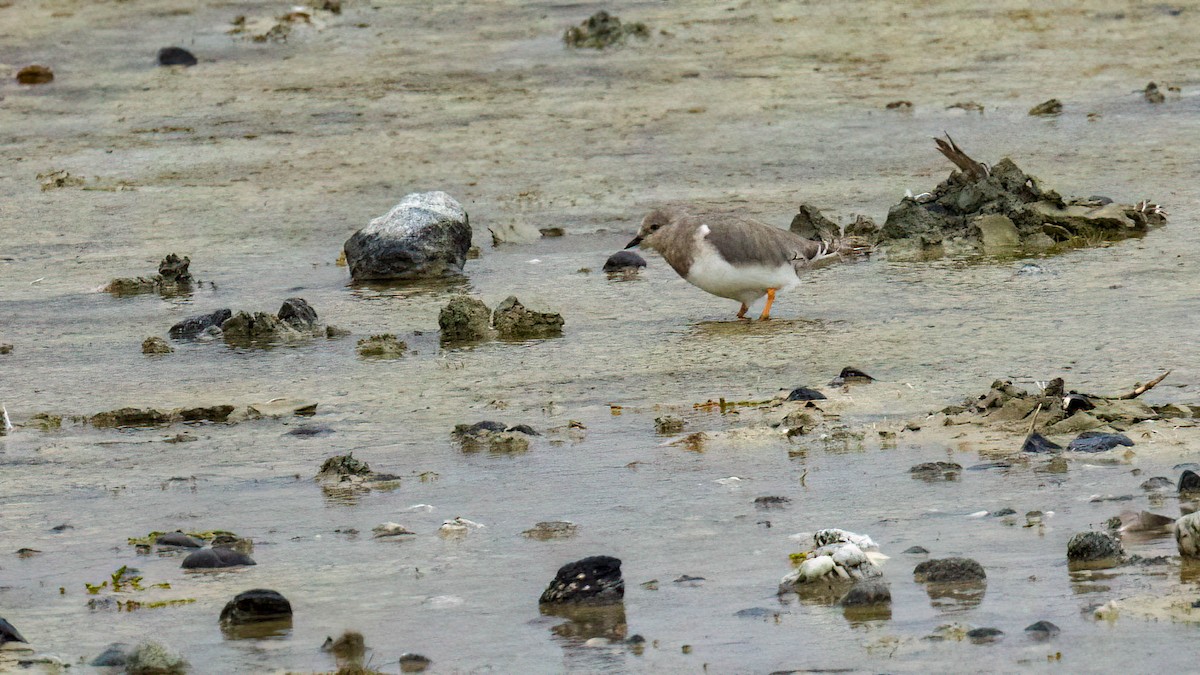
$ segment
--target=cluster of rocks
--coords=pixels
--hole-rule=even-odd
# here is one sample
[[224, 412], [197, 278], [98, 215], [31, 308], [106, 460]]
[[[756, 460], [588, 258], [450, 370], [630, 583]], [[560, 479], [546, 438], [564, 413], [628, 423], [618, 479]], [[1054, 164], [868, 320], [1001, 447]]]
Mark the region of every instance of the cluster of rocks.
[[463, 424], [457, 425], [451, 434], [464, 452], [477, 452], [483, 450], [497, 454], [507, 454], [524, 452], [529, 449], [531, 437], [541, 436], [538, 432], [526, 424], [508, 425], [500, 422], [484, 420], [471, 425]]
[[640, 22], [624, 23], [617, 17], [604, 11], [598, 11], [579, 25], [568, 28], [564, 34], [563, 41], [568, 47], [579, 48], [602, 49], [623, 44], [629, 36], [644, 39], [649, 38], [650, 32], [646, 25]]
[[399, 483], [401, 476], [373, 471], [367, 463], [354, 457], [350, 454], [330, 457], [324, 461], [314, 479], [325, 488], [350, 489], [366, 491], [393, 487]]
[[1136, 396], [1150, 388], [1151, 383], [1139, 386], [1129, 393], [1118, 396], [1102, 396], [1065, 390], [1065, 383], [1060, 377], [1047, 382], [1039, 392], [1030, 392], [1003, 380], [994, 381], [986, 393], [969, 399], [960, 405], [949, 406], [941, 410], [945, 424], [981, 424], [1013, 431], [1033, 430], [1038, 436], [1032, 436], [1025, 449], [1029, 451], [1055, 451], [1062, 447], [1048, 441], [1041, 434], [1081, 434], [1068, 449], [1074, 451], [1095, 452], [1134, 444], [1131, 439], [1118, 433], [1146, 420], [1187, 419], [1200, 417], [1200, 406], [1176, 404], [1150, 405], [1137, 400]]
[[818, 531], [812, 534], [812, 548], [792, 556], [798, 567], [782, 578], [779, 589], [781, 593], [794, 591], [806, 600], [836, 601], [843, 606], [865, 606], [891, 603], [890, 589], [881, 580], [883, 572], [868, 553], [879, 559], [878, 547], [871, 537], [833, 528]]
[[443, 344], [479, 342], [495, 336], [507, 340], [523, 340], [555, 337], [561, 335], [565, 321], [560, 314], [551, 312], [540, 312], [528, 309], [514, 296], [508, 297], [492, 311], [479, 299], [460, 294], [452, 299], [439, 313], [439, 324]]
[[244, 347], [262, 347], [305, 339], [321, 334], [331, 338], [346, 334], [335, 326], [326, 326], [323, 331], [318, 323], [318, 314], [303, 298], [293, 297], [285, 300], [276, 314], [240, 311], [236, 313], [229, 309], [220, 309], [210, 313], [189, 317], [170, 327], [168, 334], [172, 339], [223, 339], [230, 345]]
[[[294, 415], [299, 416], [310, 416], [316, 413], [317, 403], [292, 399], [274, 399], [268, 402], [239, 406], [224, 404], [220, 405], [171, 409], [126, 407], [103, 412], [81, 419], [94, 426], [102, 428], [157, 427], [178, 423], [234, 423], [253, 419], [274, 418]], [[31, 421], [37, 422], [42, 421], [41, 426], [48, 428], [61, 425], [61, 417], [41, 413]], [[58, 424], [53, 424], [53, 418], [57, 418]]]
[[166, 297], [190, 293], [194, 290], [195, 281], [189, 270], [190, 258], [186, 256], [181, 257], [171, 252], [159, 263], [158, 273], [150, 277], [115, 278], [103, 287], [103, 290], [116, 296], [126, 296], [147, 293], [158, 293]]
[[[1144, 201], [1137, 204], [1120, 204], [1106, 197], [1065, 198], [1027, 174], [1007, 157], [991, 167], [970, 158], [952, 142], [938, 140], [939, 150], [960, 168], [929, 193], [906, 197], [890, 209], [882, 228], [864, 216], [844, 228], [845, 234], [862, 237], [874, 245], [883, 245], [893, 258], [926, 258], [949, 254], [1005, 254], [1032, 253], [1098, 244], [1142, 235], [1152, 227], [1166, 223], [1166, 214], [1158, 205]], [[803, 204], [791, 228], [803, 236], [828, 239], [842, 232], [841, 226], [823, 217], [815, 207]]]

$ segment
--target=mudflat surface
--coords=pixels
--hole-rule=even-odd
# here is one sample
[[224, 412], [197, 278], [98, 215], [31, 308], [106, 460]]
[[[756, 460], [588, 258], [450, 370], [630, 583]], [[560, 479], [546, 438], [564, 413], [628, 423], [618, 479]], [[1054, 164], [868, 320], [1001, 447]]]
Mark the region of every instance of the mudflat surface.
[[[754, 671], [823, 668], [901, 671], [956, 670], [965, 660], [999, 671], [1043, 665], [1093, 671], [1190, 667], [1194, 626], [1125, 614], [1106, 623], [1083, 610], [1116, 599], [1194, 593], [1190, 567], [1128, 568], [1082, 576], [1065, 568], [1066, 540], [1129, 507], [1178, 515], [1182, 503], [1145, 497], [1138, 484], [1196, 458], [1191, 431], [1164, 424], [1138, 431], [1133, 456], [1072, 461], [1066, 473], [1047, 474], [1028, 462], [932, 484], [910, 478], [908, 466], [937, 459], [974, 466], [1020, 446], [1019, 436], [902, 425], [1006, 378], [1025, 386], [1060, 375], [1081, 391], [1120, 392], [1169, 368], [1173, 375], [1144, 398], [1155, 403], [1200, 401], [1194, 260], [1200, 252], [1194, 172], [1200, 137], [1194, 43], [1200, 12], [1187, 5], [973, 3], [614, 3], [603, 8], [651, 28], [651, 38], [605, 52], [566, 50], [561, 33], [601, 7], [590, 3], [346, 3], [343, 15], [318, 14], [321, 29], [297, 25], [285, 42], [256, 43], [227, 33], [235, 16], [277, 17], [285, 4], [216, 2], [186, 7], [169, 2], [19, 2], [0, 7], [0, 315], [0, 399], [19, 428], [0, 440], [0, 611], [39, 651], [88, 660], [110, 642], [156, 638], [186, 655], [197, 672], [333, 669], [324, 636], [359, 629], [385, 672], [407, 651], [429, 655], [437, 672], [581, 672]], [[739, 211], [785, 227], [802, 200], [844, 220], [859, 212], [880, 220], [906, 190], [928, 191], [951, 169], [929, 140], [944, 130], [982, 162], [1007, 156], [1060, 193], [1162, 202], [1171, 222], [1143, 239], [1036, 260], [873, 261], [821, 269], [776, 303], [772, 323], [731, 322], [737, 306], [688, 286], [656, 256], [636, 280], [610, 280], [598, 271], [654, 204], [691, 203]], [[484, 252], [459, 285], [354, 287], [336, 260], [344, 239], [412, 191], [442, 189], [463, 202]], [[840, 609], [775, 598], [798, 532], [828, 527], [867, 533], [880, 543], [894, 600], [890, 620], [849, 621]], [[594, 647], [537, 610], [536, 599], [562, 563], [600, 553], [624, 560], [627, 629], [652, 641], [640, 657], [619, 645]], [[142, 355], [139, 344], [184, 317], [224, 307], [272, 312], [295, 295], [353, 336], [253, 351], [192, 342], [161, 358]], [[741, 436], [691, 451], [653, 433], [655, 416], [682, 415], [688, 432], [754, 426], [755, 415], [692, 405], [712, 399], [759, 401], [799, 384], [826, 388], [850, 438]], [[87, 415], [124, 406], [242, 405], [283, 396], [319, 401], [315, 419], [106, 432], [73, 423], [49, 433], [25, 425], [35, 412]], [[456, 289], [495, 305], [509, 295], [566, 317], [562, 338], [441, 349], [436, 314]], [[255, 540], [257, 566], [228, 573], [183, 573], [178, 555], [138, 555], [126, 538], [173, 529], [228, 529]], [[981, 603], [947, 609], [912, 581], [908, 546], [978, 559], [989, 573]], [[263, 641], [226, 639], [216, 624], [223, 603], [247, 588], [278, 589], [297, 610], [292, 631]], [[115, 298], [95, 290], [113, 277], [147, 275], [167, 252], [189, 255], [202, 287], [189, 296]], [[349, 453], [404, 479], [396, 490], [330, 497], [310, 479], [327, 456]], [[489, 418], [548, 432], [518, 456], [463, 453], [449, 435], [454, 425]], [[137, 598], [196, 602], [128, 612], [88, 608], [86, 589], [128, 564], [150, 583], [171, 583]], [[487, 225], [515, 221], [567, 230], [565, 237], [491, 248]], [[1002, 628], [1007, 637], [991, 645], [921, 639], [946, 622]], [[355, 340], [386, 331], [408, 342], [408, 354], [392, 362], [358, 358]], [[1004, 508], [1055, 512], [1040, 530], [967, 515]], [[518, 534], [539, 521], [561, 519], [580, 525], [574, 539], [536, 542]], [[156, 50], [173, 44], [194, 51], [201, 63], [185, 70], [154, 67]], [[847, 364], [880, 379], [847, 392], [823, 386]], [[19, 86], [10, 73], [31, 62], [53, 67], [54, 83]], [[458, 515], [487, 525], [455, 541], [436, 536], [437, 525]], [[1057, 643], [1031, 643], [1021, 629], [1042, 618], [1064, 628]], [[371, 527], [399, 521], [419, 534], [400, 543], [371, 540]], [[1139, 555], [1175, 555], [1170, 536], [1126, 544]], [[37, 175], [66, 170], [84, 183], [43, 192]], [[1153, 106], [1140, 93], [1150, 80], [1182, 89]], [[1035, 119], [1027, 109], [1054, 96], [1065, 103], [1061, 116]], [[300, 423], [328, 424], [336, 433], [308, 438], [283, 435]], [[765, 494], [790, 497], [788, 507], [764, 514], [751, 503]], [[781, 612], [778, 622], [733, 616], [757, 605]], [[1093, 495], [1128, 495], [1128, 502], [1091, 502]], [[706, 577], [701, 584], [672, 584], [682, 574]], [[947, 108], [973, 100], [984, 113]], [[575, 419], [587, 430], [551, 432]], [[197, 442], [163, 443], [181, 431]]]

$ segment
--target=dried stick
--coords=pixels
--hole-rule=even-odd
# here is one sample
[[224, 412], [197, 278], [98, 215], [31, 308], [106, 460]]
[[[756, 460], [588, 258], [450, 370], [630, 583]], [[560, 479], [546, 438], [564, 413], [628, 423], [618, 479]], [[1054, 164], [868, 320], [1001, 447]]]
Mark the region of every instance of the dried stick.
[[1151, 389], [1164, 380], [1172, 371], [1168, 370], [1156, 378], [1142, 385], [1138, 386], [1131, 391], [1125, 394], [1113, 397], [1102, 397], [1109, 400], [1127, 400], [1134, 399]]
[[951, 137], [946, 133], [946, 142], [938, 138], [934, 139], [938, 150], [948, 159], [966, 174], [976, 180], [987, 177], [990, 173], [987, 166], [971, 158], [955, 144]]

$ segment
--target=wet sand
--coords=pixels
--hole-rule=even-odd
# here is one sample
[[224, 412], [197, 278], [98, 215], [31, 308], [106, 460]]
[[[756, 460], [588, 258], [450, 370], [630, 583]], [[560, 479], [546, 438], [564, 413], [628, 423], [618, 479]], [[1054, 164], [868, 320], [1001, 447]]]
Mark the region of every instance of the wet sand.
[[[321, 31], [295, 31], [286, 43], [254, 44], [226, 34], [233, 16], [281, 14], [284, 6], [239, 3], [180, 10], [172, 3], [34, 2], [0, 8], [7, 65], [51, 64], [57, 81], [37, 88], [1, 83], [0, 341], [16, 347], [0, 359], [0, 399], [18, 424], [41, 410], [80, 416], [124, 406], [238, 405], [285, 395], [320, 401], [316, 419], [337, 433], [305, 440], [283, 435], [293, 420], [128, 432], [23, 428], [0, 440], [0, 610], [40, 651], [90, 659], [109, 642], [154, 636], [184, 653], [198, 672], [332, 669], [320, 642], [347, 629], [361, 630], [384, 671], [406, 650], [432, 657], [435, 671], [765, 672], [807, 667], [902, 671], [953, 670], [967, 658], [999, 672], [1043, 664], [1089, 670], [1189, 667], [1193, 627], [1123, 616], [1110, 625], [1080, 611], [1113, 598], [1194, 590], [1194, 575], [1124, 568], [1091, 582], [1066, 571], [1066, 540], [1129, 507], [1179, 514], [1174, 498], [1154, 507], [1137, 485], [1194, 458], [1188, 429], [1140, 436], [1132, 463], [1073, 462], [1068, 473], [1047, 476], [1034, 465], [965, 473], [959, 481], [929, 485], [906, 474], [911, 464], [942, 459], [972, 465], [1020, 438], [955, 438], [956, 429], [924, 428], [885, 448], [873, 434], [1010, 378], [1025, 386], [1060, 374], [1081, 391], [1121, 391], [1168, 368], [1173, 376], [1145, 397], [1153, 402], [1200, 401], [1194, 330], [1198, 128], [1191, 42], [1200, 12], [1097, 2], [1029, 10], [1020, 3], [923, 3], [901, 11], [882, 1], [829, 9], [802, 3], [617, 3], [609, 11], [652, 26], [652, 39], [602, 53], [566, 51], [560, 33], [598, 8], [590, 4], [472, 3], [372, 7], [351, 3]], [[1008, 156], [1059, 192], [1165, 203], [1171, 222], [1143, 239], [1036, 261], [1044, 274], [1015, 275], [1025, 260], [877, 261], [822, 269], [777, 302], [770, 324], [731, 323], [736, 306], [688, 286], [656, 257], [636, 281], [611, 281], [597, 271], [652, 205], [679, 201], [736, 209], [785, 227], [801, 200], [837, 216], [882, 215], [906, 190], [928, 191], [951, 169], [928, 140], [945, 130], [982, 161]], [[442, 351], [435, 330], [445, 288], [353, 288], [335, 260], [346, 237], [411, 191], [442, 188], [465, 204], [484, 256], [467, 264], [467, 288], [493, 306], [509, 294], [567, 317], [563, 338]], [[667, 411], [686, 416], [689, 431], [745, 426], [745, 415], [695, 412], [691, 405], [714, 398], [762, 400], [784, 387], [824, 385], [844, 364], [861, 367], [881, 382], [831, 395], [861, 444], [801, 438], [689, 451], [660, 445], [652, 420]], [[839, 609], [778, 602], [774, 590], [797, 546], [787, 535], [827, 526], [868, 533], [881, 544], [894, 599], [890, 621], [848, 622]], [[598, 553], [625, 561], [627, 631], [658, 641], [641, 656], [557, 636], [535, 601], [560, 564]], [[354, 337], [262, 351], [186, 342], [165, 358], [146, 358], [138, 345], [185, 316], [222, 307], [270, 311], [295, 294]], [[183, 573], [177, 557], [138, 556], [125, 538], [173, 528], [233, 530], [256, 541], [257, 567], [217, 574]], [[911, 545], [978, 558], [990, 575], [983, 604], [954, 613], [932, 606], [901, 551]], [[293, 632], [267, 641], [226, 640], [216, 626], [221, 606], [239, 591], [262, 587], [280, 590], [297, 609]], [[554, 428], [576, 419], [588, 427], [581, 440], [540, 439], [520, 457], [463, 454], [449, 437], [454, 424], [484, 419]], [[126, 564], [173, 588], [146, 597], [197, 599], [190, 605], [124, 612], [87, 610], [85, 588]], [[114, 298], [94, 291], [112, 277], [145, 274], [169, 251], [188, 255], [204, 286], [189, 298]], [[399, 490], [364, 494], [354, 505], [327, 498], [310, 479], [325, 457], [350, 451], [379, 470], [406, 475]], [[513, 220], [566, 228], [567, 237], [492, 249], [486, 226]], [[1008, 637], [990, 647], [919, 639], [949, 621], [1002, 628]], [[394, 332], [411, 347], [404, 359], [383, 363], [356, 357], [356, 338]], [[1056, 512], [1043, 533], [967, 514], [1005, 507]], [[576, 521], [576, 539], [538, 543], [518, 534], [540, 520]], [[172, 43], [195, 51], [202, 64], [184, 71], [154, 68], [154, 53]], [[436, 537], [437, 524], [459, 515], [488, 525], [457, 542]], [[419, 533], [411, 542], [371, 541], [371, 526], [397, 520]], [[85, 187], [41, 191], [36, 175], [57, 169], [85, 178]], [[1058, 642], [1031, 644], [1020, 629], [1043, 618], [1064, 628]], [[1150, 80], [1183, 88], [1156, 107], [1139, 93]], [[1174, 541], [1162, 537], [1127, 547], [1144, 556], [1174, 554]], [[1030, 118], [1025, 111], [1052, 96], [1066, 104], [1061, 117]], [[732, 616], [755, 605], [782, 609], [778, 623]], [[789, 508], [762, 513], [751, 502], [763, 494], [791, 497]], [[1093, 494], [1134, 494], [1130, 502], [1090, 503]], [[983, 115], [945, 108], [968, 99], [986, 107]], [[671, 583], [683, 573], [707, 578], [697, 589]], [[883, 109], [901, 98], [915, 104], [911, 113]], [[44, 552], [26, 560], [12, 554], [26, 545]], [[163, 444], [180, 430], [200, 441]]]

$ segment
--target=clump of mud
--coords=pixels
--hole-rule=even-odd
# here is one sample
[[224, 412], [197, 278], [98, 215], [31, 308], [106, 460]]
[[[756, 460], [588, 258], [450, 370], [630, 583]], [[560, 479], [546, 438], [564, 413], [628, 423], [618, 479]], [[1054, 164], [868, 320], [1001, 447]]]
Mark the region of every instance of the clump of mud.
[[[892, 259], [925, 259], [950, 254], [1019, 254], [1052, 252], [1141, 236], [1151, 228], [1166, 223], [1166, 213], [1159, 205], [1146, 201], [1135, 204], [1119, 204], [1106, 197], [1065, 198], [1019, 168], [1011, 159], [1005, 158], [992, 167], [972, 159], [947, 137], [948, 142], [937, 139], [938, 149], [959, 168], [930, 192], [904, 198], [890, 209], [882, 228], [863, 216], [845, 228], [847, 233], [866, 238], [874, 245], [886, 247]], [[803, 204], [790, 229], [802, 235], [827, 237], [838, 232], [840, 227], [820, 214], [816, 208]]]
[[569, 27], [562, 38], [568, 47], [577, 48], [603, 49], [621, 44], [630, 36], [645, 39], [649, 37], [649, 30], [645, 24], [639, 22], [629, 23], [622, 23], [620, 19], [603, 11], [599, 11], [577, 26]]
[[[1135, 399], [1163, 380], [1165, 374], [1124, 394], [1107, 396], [1066, 390], [1062, 378], [1051, 380], [1032, 393], [1003, 380], [994, 381], [987, 392], [967, 400], [961, 405], [950, 406], [940, 411], [946, 425], [971, 424], [991, 426], [1012, 431], [1033, 432], [1037, 443], [1044, 443], [1039, 433], [1056, 434], [1085, 434], [1095, 430], [1124, 431], [1138, 423], [1150, 420], [1200, 418], [1200, 406], [1179, 404], [1151, 405]], [[1058, 449], [1051, 442], [1048, 449]]]
[[157, 275], [150, 277], [115, 278], [106, 285], [103, 290], [117, 296], [123, 296], [147, 293], [158, 293], [166, 297], [192, 293], [195, 280], [189, 271], [190, 258], [186, 256], [181, 257], [171, 252], [159, 263]]

